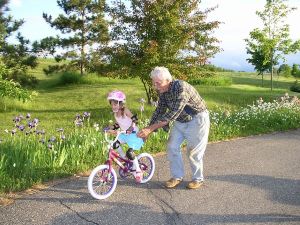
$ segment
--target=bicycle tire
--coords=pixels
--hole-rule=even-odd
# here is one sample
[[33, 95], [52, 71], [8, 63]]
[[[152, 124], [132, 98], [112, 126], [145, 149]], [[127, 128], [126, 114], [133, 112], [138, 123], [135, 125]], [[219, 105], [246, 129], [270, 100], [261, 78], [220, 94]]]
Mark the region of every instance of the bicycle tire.
[[153, 157], [148, 153], [141, 153], [141, 154], [137, 156], [139, 163], [140, 169], [142, 170], [143, 174], [143, 178], [141, 182], [139, 183], [145, 183], [149, 181], [153, 176], [155, 171], [155, 162]]
[[[96, 199], [100, 199], [99, 200], [108, 198], [115, 190], [117, 185], [117, 175], [114, 169], [112, 167], [110, 173], [108, 173], [109, 169], [109, 165], [101, 165], [97, 167], [93, 169], [93, 170], [89, 176], [88, 181], [88, 190], [91, 195]], [[101, 190], [103, 189], [104, 191]]]

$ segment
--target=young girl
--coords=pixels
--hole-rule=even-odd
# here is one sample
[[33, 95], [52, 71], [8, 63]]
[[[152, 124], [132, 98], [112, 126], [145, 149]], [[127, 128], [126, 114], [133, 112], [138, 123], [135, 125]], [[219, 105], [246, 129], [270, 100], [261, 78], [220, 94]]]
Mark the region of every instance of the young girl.
[[127, 158], [133, 161], [133, 170], [135, 170], [134, 175], [137, 182], [141, 182], [142, 178], [142, 172], [139, 166], [137, 158], [135, 155], [133, 150], [138, 150], [142, 147], [143, 143], [143, 139], [137, 137], [136, 133], [138, 132], [138, 128], [136, 125], [137, 120], [137, 116], [132, 114], [125, 106], [125, 102], [126, 98], [125, 94], [121, 91], [116, 90], [109, 93], [107, 98], [112, 108], [116, 122], [114, 125], [108, 127], [108, 132], [112, 134], [116, 134], [116, 130], [121, 129], [122, 131], [126, 131], [126, 134], [123, 133], [119, 135], [118, 141], [113, 144], [114, 149], [117, 149], [119, 153], [122, 157], [126, 157], [120, 145], [126, 143], [129, 147], [126, 153]]

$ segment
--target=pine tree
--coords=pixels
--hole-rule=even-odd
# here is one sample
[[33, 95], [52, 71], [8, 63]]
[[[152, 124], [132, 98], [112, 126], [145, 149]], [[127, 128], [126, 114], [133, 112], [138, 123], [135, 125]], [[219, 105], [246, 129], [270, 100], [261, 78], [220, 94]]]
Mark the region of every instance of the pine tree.
[[[9, 78], [13, 71], [13, 68], [9, 69], [8, 68], [5, 64], [4, 61], [5, 57], [0, 57], [0, 95], [2, 99], [5, 98], [10, 97], [8, 98], [13, 98], [25, 101], [31, 98], [33, 93], [30, 92], [21, 88], [20, 85], [12, 80], [8, 80], [7, 78]], [[7, 31], [6, 22], [8, 21], [6, 17], [4, 17], [4, 12], [8, 10], [9, 9], [5, 6], [7, 5], [7, 1], [6, 0], [0, 2], [0, 49], [4, 50], [3, 46], [7, 46], [7, 43], [5, 42], [5, 38], [7, 35]], [[4, 110], [6, 110], [6, 105], [4, 100], [3, 102], [4, 106]]]
[[[66, 60], [66, 59], [70, 61], [67, 69], [74, 68], [79, 69], [81, 74], [84, 74], [85, 70], [88, 68], [92, 53], [100, 46], [107, 43], [109, 39], [108, 30], [108, 25], [104, 17], [105, 0], [57, 0], [58, 6], [62, 9], [64, 13], [59, 15], [57, 18], [53, 19], [51, 15], [43, 13], [43, 18], [54, 28], [60, 31], [62, 35], [55, 37], [47, 37], [40, 41], [35, 43], [35, 49], [42, 51], [46, 51], [51, 54], [55, 54], [57, 61]], [[57, 53], [57, 48], [63, 49], [62, 53]]]
[[33, 54], [29, 45], [30, 44], [29, 40], [24, 38], [19, 31], [16, 35], [16, 43], [12, 44], [6, 40], [11, 37], [17, 32], [24, 22], [23, 20], [16, 20], [9, 14], [9, 10], [7, 6], [7, 0], [1, 1], [0, 10], [0, 53], [2, 62], [6, 68], [9, 68], [10, 72], [3, 74], [3, 78], [10, 79], [19, 82], [23, 85], [33, 85], [37, 82], [36, 78], [32, 76], [27, 74], [28, 69], [36, 67], [37, 65], [36, 57]]

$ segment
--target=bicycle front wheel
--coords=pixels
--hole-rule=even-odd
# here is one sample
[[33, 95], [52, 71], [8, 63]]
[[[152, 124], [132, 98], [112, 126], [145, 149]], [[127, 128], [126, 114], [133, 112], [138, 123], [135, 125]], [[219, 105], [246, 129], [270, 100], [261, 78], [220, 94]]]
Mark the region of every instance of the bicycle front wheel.
[[155, 167], [155, 163], [154, 159], [150, 154], [146, 153], [143, 153], [137, 156], [140, 168], [142, 170], [143, 176], [141, 183], [145, 183], [149, 181], [152, 177], [154, 175]]
[[97, 167], [91, 172], [91, 173], [88, 179], [88, 190], [91, 195], [96, 199], [105, 199], [107, 198], [115, 191], [117, 183], [117, 176], [115, 171], [112, 167], [110, 173], [109, 170], [109, 166], [107, 165], [101, 165]]

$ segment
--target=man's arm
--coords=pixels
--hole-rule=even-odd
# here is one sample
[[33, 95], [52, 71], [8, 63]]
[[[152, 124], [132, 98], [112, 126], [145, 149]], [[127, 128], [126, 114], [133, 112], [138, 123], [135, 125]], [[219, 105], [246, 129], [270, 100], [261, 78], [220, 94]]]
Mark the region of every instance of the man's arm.
[[144, 128], [138, 132], [137, 136], [144, 139], [147, 139], [150, 134], [154, 131], [158, 129], [167, 125], [169, 123], [166, 121], [158, 121], [158, 122], [153, 124], [149, 126]]
[[149, 124], [151, 125], [157, 122], [162, 115], [166, 113], [167, 108], [165, 104], [163, 99], [159, 99], [158, 104], [150, 120], [150, 123]]

